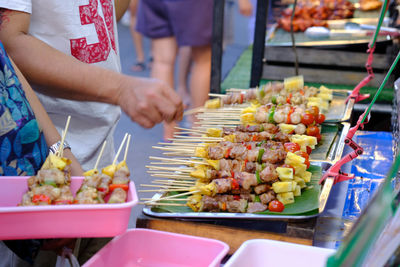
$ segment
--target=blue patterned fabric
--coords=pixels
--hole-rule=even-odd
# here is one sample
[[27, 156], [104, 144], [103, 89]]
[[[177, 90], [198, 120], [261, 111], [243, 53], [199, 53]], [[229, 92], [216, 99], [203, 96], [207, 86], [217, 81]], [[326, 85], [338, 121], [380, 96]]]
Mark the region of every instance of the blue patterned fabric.
[[34, 175], [40, 168], [47, 156], [48, 150], [43, 134], [40, 130], [34, 114], [27, 99], [17, 76], [6, 53], [2, 44], [0, 42], [0, 176], [29, 176]]

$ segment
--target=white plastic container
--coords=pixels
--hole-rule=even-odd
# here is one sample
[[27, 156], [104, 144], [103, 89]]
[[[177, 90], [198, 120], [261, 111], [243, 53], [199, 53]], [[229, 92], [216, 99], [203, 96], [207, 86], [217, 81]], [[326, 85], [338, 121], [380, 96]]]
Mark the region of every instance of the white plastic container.
[[249, 240], [243, 243], [224, 266], [225, 267], [241, 267], [245, 266], [258, 267], [275, 267], [279, 266], [284, 267], [290, 266], [303, 267], [322, 267], [326, 265], [326, 259], [336, 251], [331, 249], [302, 245], [265, 239], [255, 239], [253, 240]]

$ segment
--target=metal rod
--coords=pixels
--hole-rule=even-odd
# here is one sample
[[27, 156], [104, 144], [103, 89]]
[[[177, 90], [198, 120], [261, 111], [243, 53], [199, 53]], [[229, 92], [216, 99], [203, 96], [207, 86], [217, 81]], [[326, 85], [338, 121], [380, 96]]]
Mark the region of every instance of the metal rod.
[[250, 87], [255, 87], [259, 85], [262, 76], [263, 68], [264, 51], [265, 47], [266, 25], [267, 24], [269, 0], [257, 0], [257, 4], [256, 15], [254, 36], [252, 56], [251, 78], [250, 83]]
[[224, 14], [225, 0], [214, 0], [213, 13], [212, 39], [212, 52], [211, 67], [210, 90], [213, 93], [220, 93], [221, 91], [222, 56], [223, 50], [223, 36]]
[[372, 107], [377, 99], [379, 95], [383, 89], [392, 72], [396, 66], [400, 58], [400, 51], [397, 55], [397, 56], [390, 68], [381, 85], [375, 95], [373, 99], [367, 109], [361, 122], [362, 123], [364, 123], [365, 119], [367, 118], [370, 111]]

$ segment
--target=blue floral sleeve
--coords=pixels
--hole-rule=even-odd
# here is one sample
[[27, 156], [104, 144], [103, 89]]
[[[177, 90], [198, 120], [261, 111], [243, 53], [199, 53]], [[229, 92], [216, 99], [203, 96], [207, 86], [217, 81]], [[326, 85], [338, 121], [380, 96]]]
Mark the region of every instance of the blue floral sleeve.
[[22, 88], [22, 86], [1, 43], [0, 44], [0, 176], [29, 176], [34, 175], [40, 168], [47, 156], [48, 150], [43, 134], [40, 129], [34, 114]]

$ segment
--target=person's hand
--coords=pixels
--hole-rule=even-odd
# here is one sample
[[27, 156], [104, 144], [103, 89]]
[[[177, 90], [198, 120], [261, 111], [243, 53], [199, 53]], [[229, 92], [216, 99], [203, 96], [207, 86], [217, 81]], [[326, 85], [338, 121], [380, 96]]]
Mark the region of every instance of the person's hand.
[[120, 86], [120, 93], [117, 100], [118, 104], [125, 113], [134, 121], [141, 125], [142, 127], [149, 128], [153, 127], [154, 125], [163, 121], [169, 122], [181, 120], [183, 115], [183, 106], [182, 101], [178, 94], [164, 82], [154, 79], [132, 77], [123, 75], [119, 84]]
[[240, 13], [244, 16], [251, 16], [253, 11], [253, 7], [250, 1], [251, 0], [238, 0], [239, 10]]

